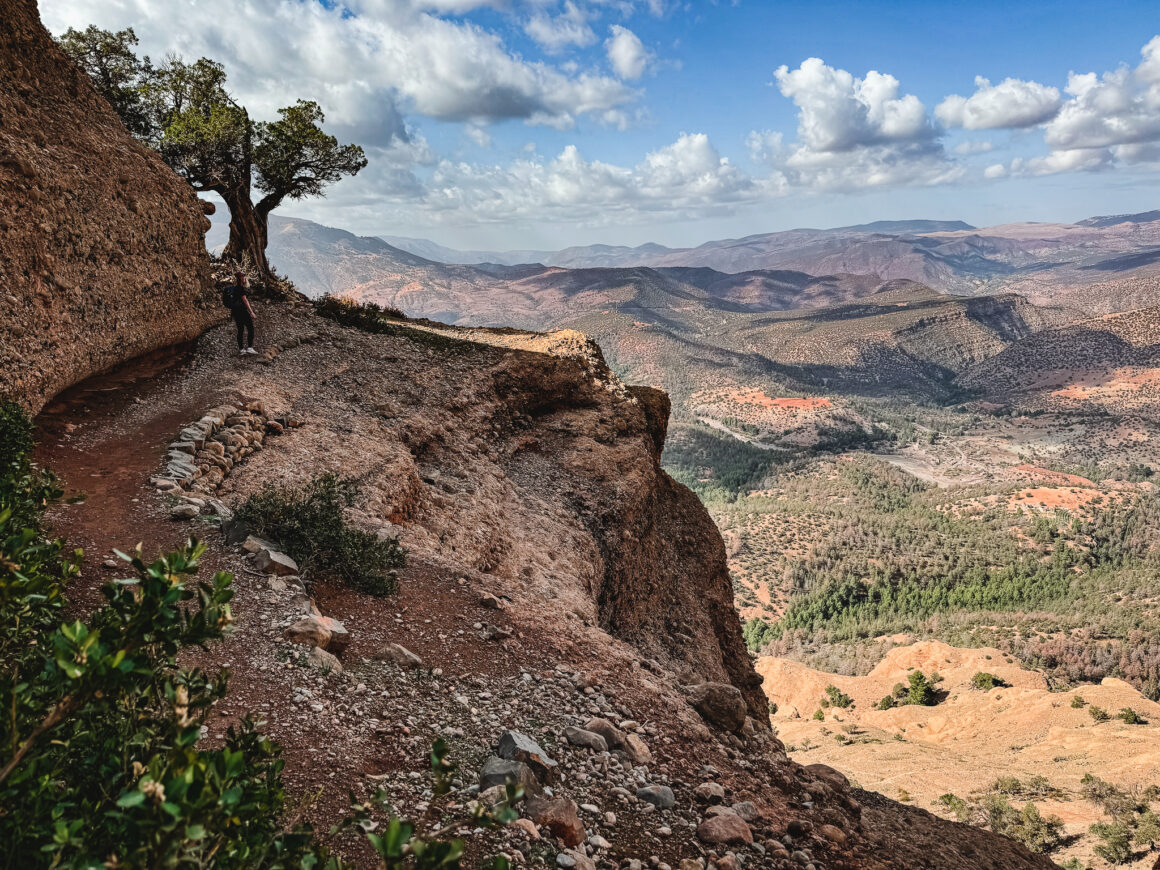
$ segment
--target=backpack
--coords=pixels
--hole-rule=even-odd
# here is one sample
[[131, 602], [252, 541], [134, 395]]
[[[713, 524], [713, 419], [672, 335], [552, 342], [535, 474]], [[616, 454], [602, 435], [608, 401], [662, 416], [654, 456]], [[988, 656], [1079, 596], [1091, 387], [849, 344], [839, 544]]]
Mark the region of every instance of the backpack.
[[223, 306], [228, 309], [233, 310], [240, 302], [238, 290], [235, 284], [223, 288], [221, 299]]

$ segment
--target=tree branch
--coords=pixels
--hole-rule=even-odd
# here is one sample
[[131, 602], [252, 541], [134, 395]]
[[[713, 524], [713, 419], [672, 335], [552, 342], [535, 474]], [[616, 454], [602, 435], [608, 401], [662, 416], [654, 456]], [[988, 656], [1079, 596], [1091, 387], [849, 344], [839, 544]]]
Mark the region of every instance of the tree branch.
[[24, 741], [9, 762], [0, 771], [0, 785], [7, 778], [28, 753], [37, 739], [46, 732], [61, 722], [72, 710], [76, 706], [77, 700], [75, 696], [66, 695], [49, 714], [31, 733]]

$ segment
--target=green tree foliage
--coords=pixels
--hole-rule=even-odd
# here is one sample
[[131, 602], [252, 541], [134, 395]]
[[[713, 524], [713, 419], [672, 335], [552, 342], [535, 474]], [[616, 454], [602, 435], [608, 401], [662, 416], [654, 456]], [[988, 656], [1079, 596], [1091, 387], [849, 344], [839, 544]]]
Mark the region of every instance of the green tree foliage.
[[828, 685], [825, 689], [825, 695], [822, 701], [822, 707], [830, 706], [842, 709], [852, 708], [854, 705], [853, 699], [848, 695], [840, 691], [836, 686]]
[[376, 535], [351, 527], [345, 520], [343, 510], [355, 503], [359, 489], [357, 480], [328, 473], [316, 477], [301, 487], [268, 487], [248, 499], [237, 512], [237, 519], [248, 526], [256, 535], [277, 541], [299, 565], [306, 583], [322, 575], [333, 575], [352, 587], [379, 596], [393, 594], [397, 585], [397, 571], [405, 564], [405, 554], [395, 538], [379, 539]]
[[932, 706], [936, 704], [938, 699], [933, 682], [927, 678], [921, 670], [915, 670], [910, 673], [908, 677], [907, 703], [911, 705], [926, 706]]
[[[325, 118], [317, 103], [301, 100], [279, 111], [279, 120], [254, 123], [247, 110], [230, 96], [224, 66], [205, 57], [191, 63], [173, 55], [154, 68], [148, 57], [138, 58], [133, 50], [138, 40], [131, 29], [114, 33], [91, 26], [82, 31], [70, 29], [61, 37], [60, 45], [91, 78], [97, 90], [106, 97], [133, 135], [157, 150], [170, 166], [198, 191], [219, 193], [231, 212], [230, 237], [223, 255], [232, 260], [251, 263], [263, 281], [272, 277], [266, 258], [269, 213], [285, 200], [321, 195], [327, 186], [346, 175], [354, 175], [367, 165], [364, 153], [358, 145], [341, 145], [321, 128]], [[255, 205], [251, 192], [254, 185], [264, 195]]]
[[1005, 681], [988, 672], [978, 672], [971, 677], [971, 685], [976, 689], [983, 691], [988, 691], [997, 687], [1004, 687], [1008, 685]]
[[1127, 724], [1136, 725], [1143, 724], [1147, 724], [1147, 720], [1132, 708], [1122, 708], [1117, 715], [1120, 720]]
[[[226, 693], [226, 677], [184, 667], [177, 661], [182, 649], [219, 640], [231, 631], [232, 576], [220, 572], [208, 581], [195, 579], [204, 546], [192, 540], [179, 551], [147, 564], [139, 552], [125, 558], [125, 575], [104, 587], [105, 604], [84, 620], [62, 617], [64, 584], [75, 574], [80, 554], [66, 554], [62, 541], [45, 538], [41, 515], [62, 494], [51, 476], [30, 463], [31, 425], [18, 406], [0, 403], [0, 710], [0, 868], [125, 868], [255, 870], [342, 870], [346, 866], [317, 843], [310, 828], [288, 822], [279, 747], [258, 733], [249, 717], [228, 730], [219, 748], [199, 747], [201, 731], [214, 703]], [[464, 842], [446, 838], [447, 828], [420, 838], [413, 823], [393, 816], [382, 791], [371, 802], [353, 805], [353, 814], [334, 830], [362, 833], [387, 870], [457, 870]], [[509, 784], [505, 801], [494, 807], [474, 806], [465, 822], [469, 827], [502, 825], [516, 818], [511, 806], [523, 795]], [[446, 794], [454, 768], [440, 739], [430, 753], [435, 796]], [[384, 824], [372, 818], [372, 810], [388, 813]]]
[[308, 829], [285, 830], [281, 817], [284, 800], [277, 747], [257, 734], [248, 719], [228, 733], [221, 749], [197, 749], [200, 729], [212, 705], [225, 691], [225, 679], [177, 665], [179, 650], [220, 638], [230, 627], [231, 576], [221, 572], [208, 581], [192, 582], [203, 547], [194, 543], [148, 565], [139, 554], [127, 558], [127, 576], [105, 586], [105, 603], [86, 620], [62, 619], [63, 589], [80, 555], [66, 555], [61, 541], [45, 540], [39, 514], [60, 495], [51, 478], [28, 462], [29, 423], [9, 404], [0, 409], [0, 428], [15, 436], [16, 451], [4, 448], [0, 477], [0, 665], [0, 755], [0, 867], [73, 866], [172, 867], [205, 866], [296, 868], [307, 858], [321, 867], [327, 855], [315, 848]]
[[1093, 704], [1088, 707], [1088, 712], [1094, 722], [1098, 723], [1107, 721], [1110, 719], [1110, 715], [1102, 708]]
[[1131, 833], [1127, 825], [1120, 822], [1101, 822], [1093, 824], [1090, 828], [1090, 833], [1100, 838], [1101, 842], [1094, 847], [1094, 852], [1100, 857], [1114, 865], [1127, 864], [1132, 858]]
[[138, 58], [135, 51], [138, 40], [132, 28], [114, 32], [106, 31], [90, 25], [84, 30], [69, 29], [60, 39], [61, 46], [65, 51], [89, 77], [97, 91], [108, 101], [132, 135], [144, 140], [151, 135], [151, 122], [141, 94], [142, 81], [147, 78], [152, 68], [148, 57]]

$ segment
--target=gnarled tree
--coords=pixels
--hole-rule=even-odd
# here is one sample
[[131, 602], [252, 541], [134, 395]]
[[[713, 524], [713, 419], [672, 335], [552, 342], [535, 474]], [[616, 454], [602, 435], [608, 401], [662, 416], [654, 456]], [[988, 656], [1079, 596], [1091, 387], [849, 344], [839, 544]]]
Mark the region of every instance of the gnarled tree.
[[[230, 235], [222, 256], [240, 262], [248, 262], [264, 282], [272, 277], [266, 254], [268, 214], [286, 200], [321, 195], [327, 186], [346, 175], [354, 175], [367, 164], [361, 146], [341, 144], [322, 129], [324, 114], [316, 102], [302, 100], [279, 111], [279, 120], [256, 123], [228, 92], [223, 65], [203, 57], [192, 64], [173, 56], [157, 67], [132, 51], [138, 40], [131, 28], [114, 33], [91, 26], [84, 31], [68, 30], [59, 42], [85, 71], [136, 137], [157, 150], [166, 162], [198, 191], [218, 193], [230, 211]], [[263, 197], [255, 204], [252, 197], [255, 185]]]

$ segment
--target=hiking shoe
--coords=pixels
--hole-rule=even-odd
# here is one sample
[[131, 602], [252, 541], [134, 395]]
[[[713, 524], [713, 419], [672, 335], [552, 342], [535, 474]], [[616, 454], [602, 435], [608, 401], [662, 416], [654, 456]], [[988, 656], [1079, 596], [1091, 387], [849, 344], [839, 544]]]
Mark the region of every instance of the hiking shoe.
[[247, 350], [245, 349], [240, 349], [239, 351], [239, 355], [247, 355]]
[[248, 354], [257, 355], [257, 351], [252, 347], [248, 347], [245, 352]]

